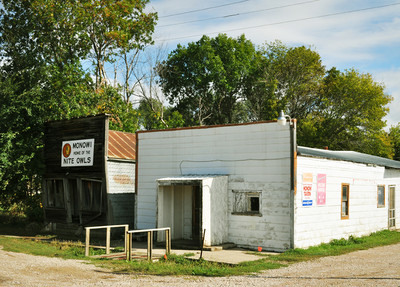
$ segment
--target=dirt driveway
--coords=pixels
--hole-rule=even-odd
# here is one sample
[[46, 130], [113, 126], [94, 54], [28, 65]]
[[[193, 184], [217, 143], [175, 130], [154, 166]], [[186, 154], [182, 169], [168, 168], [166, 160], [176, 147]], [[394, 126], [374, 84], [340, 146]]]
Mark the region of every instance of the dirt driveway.
[[347, 255], [324, 258], [310, 262], [299, 263], [277, 270], [270, 270], [256, 275], [227, 277], [221, 278], [152, 276], [117, 275], [107, 270], [101, 269], [81, 261], [52, 258], [0, 251], [0, 286], [121, 286], [400, 286], [400, 244], [355, 252]]

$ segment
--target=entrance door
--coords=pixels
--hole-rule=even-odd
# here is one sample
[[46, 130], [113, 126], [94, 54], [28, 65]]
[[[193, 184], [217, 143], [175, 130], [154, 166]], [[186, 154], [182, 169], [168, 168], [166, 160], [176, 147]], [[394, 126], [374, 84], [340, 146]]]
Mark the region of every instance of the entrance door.
[[201, 246], [202, 240], [202, 231], [201, 233], [202, 227], [202, 223], [201, 225], [202, 219], [202, 198], [201, 187], [198, 185], [194, 186], [193, 185], [192, 202], [192, 237], [194, 242], [199, 244], [199, 246]]
[[396, 227], [395, 212], [395, 186], [389, 186], [389, 208], [388, 213], [389, 211], [388, 218], [388, 225], [389, 229], [395, 228]]

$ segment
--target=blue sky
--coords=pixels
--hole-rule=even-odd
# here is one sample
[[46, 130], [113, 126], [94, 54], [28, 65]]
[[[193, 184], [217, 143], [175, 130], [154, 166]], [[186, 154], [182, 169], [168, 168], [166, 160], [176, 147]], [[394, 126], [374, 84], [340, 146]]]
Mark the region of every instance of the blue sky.
[[383, 83], [386, 87], [385, 92], [395, 98], [389, 106], [390, 112], [386, 118], [388, 126], [395, 125], [400, 121], [400, 0], [236, 0], [205, 0], [201, 1], [189, 0], [153, 0], [148, 4], [148, 8], [157, 11], [159, 15], [159, 19], [154, 36], [155, 44], [164, 44], [168, 52], [176, 48], [177, 43], [184, 45], [200, 39], [202, 35], [208, 35], [214, 37], [219, 33], [225, 33], [233, 38], [243, 34], [250, 40], [257, 45], [278, 40], [289, 46], [297, 46], [301, 45], [310, 46], [320, 54], [324, 65], [328, 69], [334, 66], [343, 71], [352, 67], [363, 73], [370, 73], [377, 82]]

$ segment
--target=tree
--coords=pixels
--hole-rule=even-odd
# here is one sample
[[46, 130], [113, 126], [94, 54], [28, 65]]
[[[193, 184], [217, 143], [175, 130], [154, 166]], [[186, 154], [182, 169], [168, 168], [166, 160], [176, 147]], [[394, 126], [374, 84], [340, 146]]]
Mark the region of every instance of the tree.
[[400, 126], [399, 122], [396, 126], [392, 126], [390, 129], [389, 134], [394, 151], [393, 159], [399, 161], [400, 159]]
[[186, 125], [203, 125], [232, 123], [237, 121], [239, 104], [239, 99], [243, 98], [243, 81], [251, 66], [253, 59], [257, 55], [254, 45], [242, 35], [236, 39], [230, 38], [223, 33], [214, 38], [204, 36], [197, 42], [189, 43], [187, 47], [179, 46], [170, 53], [167, 60], [161, 63], [158, 68], [162, 90], [169, 101], [184, 118]]
[[175, 128], [184, 126], [184, 121], [182, 115], [171, 107], [165, 107], [161, 102], [156, 99], [147, 99], [143, 98], [140, 102], [139, 108], [138, 109], [141, 127], [146, 130], [150, 130], [171, 128]]
[[333, 149], [342, 150], [354, 150], [366, 153], [387, 157], [391, 157], [392, 150], [389, 139], [383, 129], [386, 123], [383, 119], [386, 115], [388, 111], [387, 105], [389, 104], [392, 98], [388, 95], [384, 93], [384, 87], [382, 84], [375, 82], [370, 74], [362, 74], [353, 69], [348, 70], [341, 72], [335, 68], [331, 68], [325, 77], [321, 91], [321, 97], [318, 104], [308, 116], [302, 120], [302, 127], [299, 131], [298, 136], [298, 140], [299, 144], [315, 147], [321, 147], [328, 146]]
[[[95, 1], [26, 0], [2, 0], [0, 11], [0, 113], [2, 119], [0, 126], [0, 144], [5, 147], [0, 152], [0, 205], [9, 206], [14, 203], [18, 203], [39, 191], [43, 167], [42, 150], [43, 124], [47, 121], [89, 115], [104, 111], [116, 112], [111, 124], [112, 128], [135, 131], [138, 123], [136, 113], [131, 105], [125, 105], [119, 94], [114, 90], [98, 86], [95, 94], [95, 86], [90, 76], [80, 63], [89, 57], [93, 46], [98, 62], [97, 67], [104, 67], [105, 61], [111, 61], [116, 52], [135, 48], [140, 49], [142, 44], [149, 42], [155, 19], [155, 13], [145, 14], [143, 10], [147, 0]], [[97, 84], [101, 83], [103, 75], [101, 69], [97, 69]]]
[[95, 65], [96, 88], [103, 84], [106, 78], [105, 63], [115, 61], [115, 57], [120, 54], [127, 54], [133, 49], [138, 50], [142, 49], [145, 45], [152, 43], [152, 35], [157, 17], [156, 13], [145, 13], [144, 9], [149, 0], [122, 0], [118, 1], [112, 0], [95, 0], [91, 1], [87, 0], [81, 0], [78, 5], [80, 6], [80, 14], [79, 21], [85, 25], [86, 29], [87, 41], [91, 43], [93, 64]]

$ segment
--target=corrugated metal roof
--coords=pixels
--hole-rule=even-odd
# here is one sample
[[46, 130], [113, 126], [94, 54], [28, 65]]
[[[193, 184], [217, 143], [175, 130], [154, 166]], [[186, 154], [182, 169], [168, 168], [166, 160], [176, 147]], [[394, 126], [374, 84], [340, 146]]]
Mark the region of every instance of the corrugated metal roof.
[[298, 155], [317, 157], [332, 159], [348, 161], [367, 164], [370, 164], [392, 168], [400, 169], [400, 161], [391, 160], [389, 159], [371, 155], [352, 151], [341, 151], [325, 150], [313, 148], [298, 146], [297, 149]]
[[108, 157], [113, 158], [131, 160], [136, 160], [136, 135], [131, 133], [109, 130], [108, 147]]

